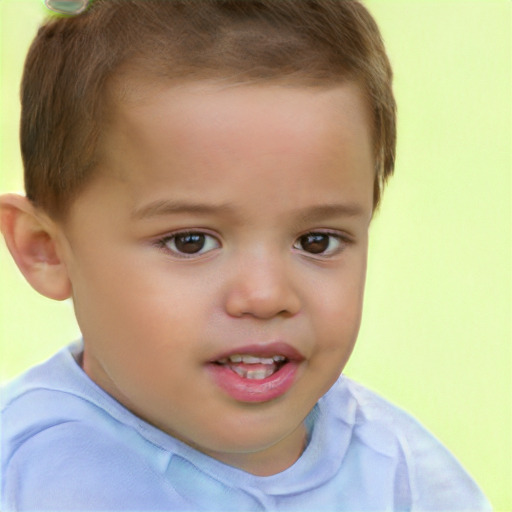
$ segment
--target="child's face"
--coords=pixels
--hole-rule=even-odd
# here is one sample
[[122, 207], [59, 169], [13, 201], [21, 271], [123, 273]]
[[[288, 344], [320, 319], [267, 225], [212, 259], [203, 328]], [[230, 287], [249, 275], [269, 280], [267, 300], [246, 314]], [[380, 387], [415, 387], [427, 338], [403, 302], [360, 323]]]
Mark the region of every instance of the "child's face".
[[[372, 213], [374, 175], [369, 117], [358, 87], [350, 84], [330, 89], [246, 85], [223, 88], [200, 83], [195, 86], [143, 89], [137, 100], [119, 107], [104, 138], [101, 172], [75, 202], [62, 228], [64, 258], [72, 285], [75, 308], [85, 341], [84, 367], [89, 376], [133, 412], [172, 435], [225, 462], [259, 474], [277, 473], [292, 464], [302, 451], [305, 433], [302, 420], [338, 377], [353, 348], [360, 323], [366, 265], [368, 228]], [[260, 358], [239, 362], [239, 355]]]

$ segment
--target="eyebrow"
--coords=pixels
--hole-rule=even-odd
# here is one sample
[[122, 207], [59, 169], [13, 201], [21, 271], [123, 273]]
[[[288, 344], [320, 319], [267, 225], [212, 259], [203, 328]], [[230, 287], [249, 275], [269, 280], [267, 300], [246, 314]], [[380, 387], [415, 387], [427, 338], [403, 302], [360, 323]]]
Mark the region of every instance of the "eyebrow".
[[[143, 220], [149, 218], [180, 214], [212, 215], [213, 214], [222, 215], [233, 214], [235, 207], [229, 203], [217, 204], [198, 203], [185, 201], [163, 200], [156, 200], [133, 211], [131, 217], [136, 220]], [[356, 203], [328, 203], [326, 204], [316, 205], [293, 212], [302, 222], [309, 222], [331, 217], [351, 217], [362, 216], [364, 213], [364, 208], [360, 205]]]
[[365, 212], [363, 207], [357, 203], [327, 203], [329, 204], [316, 205], [299, 211], [299, 216], [302, 221], [312, 221], [335, 217], [353, 217], [362, 216]]
[[230, 204], [216, 204], [197, 203], [181, 201], [165, 200], [157, 200], [134, 210], [131, 215], [133, 219], [141, 220], [153, 217], [157, 217], [178, 214], [201, 214], [205, 215], [212, 214], [225, 214], [233, 211], [234, 209]]

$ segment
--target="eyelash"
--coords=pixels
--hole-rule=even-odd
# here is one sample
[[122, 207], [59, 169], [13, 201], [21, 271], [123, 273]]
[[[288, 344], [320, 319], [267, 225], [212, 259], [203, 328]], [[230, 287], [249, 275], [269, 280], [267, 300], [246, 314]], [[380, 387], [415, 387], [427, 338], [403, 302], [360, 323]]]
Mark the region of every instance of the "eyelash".
[[[220, 241], [214, 236], [204, 231], [198, 230], [190, 230], [188, 231], [181, 231], [164, 236], [156, 241], [156, 245], [167, 253], [171, 253], [173, 256], [184, 259], [196, 258], [205, 254], [217, 248], [221, 247]], [[195, 236], [199, 236], [203, 237], [211, 242], [212, 240], [216, 242], [217, 247], [211, 248], [204, 252], [196, 252], [188, 254], [180, 251], [176, 246], [176, 239], [179, 237], [187, 237], [187, 236], [191, 237]], [[169, 247], [169, 243], [173, 243], [175, 250]], [[202, 246], [200, 250], [203, 250]]]
[[336, 248], [330, 250], [329, 252], [325, 251], [317, 253], [305, 251], [308, 257], [322, 259], [328, 259], [337, 255], [343, 251], [353, 241], [349, 237], [338, 232], [326, 231], [319, 230], [317, 231], [309, 231], [298, 237], [293, 246], [295, 249], [304, 250], [297, 247], [301, 240], [307, 237], [322, 236], [329, 237], [328, 242], [329, 246], [333, 240], [338, 244]]
[[[202, 230], [190, 230], [176, 232], [162, 237], [155, 241], [155, 245], [159, 248], [175, 257], [183, 259], [192, 259], [200, 257], [222, 246], [217, 237]], [[328, 259], [342, 252], [352, 241], [349, 237], [338, 232], [324, 231], [319, 230], [317, 231], [309, 231], [298, 237], [293, 244], [293, 248], [301, 252], [304, 252], [308, 257], [320, 259]], [[334, 249], [326, 250], [317, 253], [313, 252], [309, 252], [302, 248], [298, 245], [302, 243], [309, 237], [328, 237], [328, 248], [334, 240], [337, 245]], [[198, 236], [204, 239], [198, 243], [204, 242], [197, 252], [187, 253], [180, 251], [176, 245], [176, 241], [178, 237], [193, 237]], [[207, 247], [212, 244], [213, 240], [216, 247]], [[169, 247], [170, 242], [175, 248]], [[208, 250], [204, 251], [205, 243]], [[309, 243], [316, 243], [314, 240]]]

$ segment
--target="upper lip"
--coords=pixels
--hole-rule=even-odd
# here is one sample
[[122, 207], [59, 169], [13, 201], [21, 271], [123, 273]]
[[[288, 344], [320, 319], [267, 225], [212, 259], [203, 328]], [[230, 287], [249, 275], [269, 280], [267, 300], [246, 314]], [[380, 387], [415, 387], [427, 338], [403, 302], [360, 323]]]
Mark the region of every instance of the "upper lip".
[[296, 361], [301, 361], [305, 358], [298, 349], [284, 342], [271, 342], [273, 343], [252, 344], [230, 348], [214, 357], [209, 362], [213, 363], [237, 354], [246, 355], [251, 355], [263, 358], [269, 358], [276, 355], [280, 355], [285, 357], [289, 360]]

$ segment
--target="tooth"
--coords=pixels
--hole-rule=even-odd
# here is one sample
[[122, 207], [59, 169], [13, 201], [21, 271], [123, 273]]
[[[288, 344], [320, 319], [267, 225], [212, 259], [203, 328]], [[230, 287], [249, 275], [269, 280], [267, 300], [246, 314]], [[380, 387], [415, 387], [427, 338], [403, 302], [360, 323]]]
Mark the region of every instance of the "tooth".
[[243, 355], [242, 358], [243, 363], [250, 364], [254, 364], [262, 362], [260, 361], [262, 360], [258, 357], [253, 356], [249, 355]]
[[256, 364], [271, 365], [285, 361], [287, 358], [281, 355], [276, 355], [272, 357], [259, 357], [251, 355], [234, 354], [228, 357], [220, 359], [217, 362], [221, 364], [225, 364], [232, 363], [236, 364], [240, 363], [249, 364]]
[[240, 376], [240, 377], [245, 378], [251, 380], [261, 380], [266, 378], [270, 376], [275, 372], [275, 368], [261, 369], [248, 370], [238, 367], [234, 366], [230, 369]]
[[256, 380], [261, 380], [266, 378], [272, 374], [274, 372], [271, 370], [259, 369], [257, 370], [248, 370], [247, 373], [246, 377], [247, 379]]
[[240, 376], [244, 378], [246, 378], [247, 374], [247, 370], [246, 370], [242, 368], [238, 367], [234, 366], [236, 367], [231, 367], [231, 370], [238, 374]]
[[267, 365], [274, 364], [274, 359], [272, 358], [264, 358], [253, 356], [247, 355], [243, 355], [242, 358], [243, 363], [250, 364], [263, 364]]

